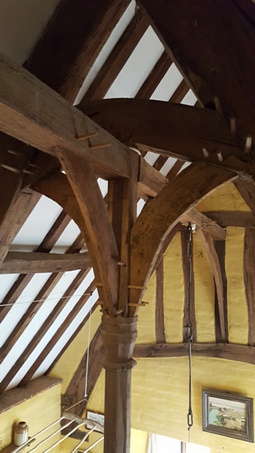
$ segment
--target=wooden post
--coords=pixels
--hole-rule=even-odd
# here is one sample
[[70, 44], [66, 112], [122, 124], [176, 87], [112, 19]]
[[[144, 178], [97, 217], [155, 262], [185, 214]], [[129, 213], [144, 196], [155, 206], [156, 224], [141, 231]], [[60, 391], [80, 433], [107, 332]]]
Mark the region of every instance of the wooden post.
[[105, 420], [104, 443], [104, 453], [129, 453], [130, 449], [130, 435], [131, 379], [131, 369], [136, 363], [132, 358], [133, 351], [137, 335], [137, 317], [132, 318], [116, 317], [118, 318], [103, 317], [102, 322], [102, 336], [106, 354], [106, 361], [104, 365], [106, 375], [105, 388]]

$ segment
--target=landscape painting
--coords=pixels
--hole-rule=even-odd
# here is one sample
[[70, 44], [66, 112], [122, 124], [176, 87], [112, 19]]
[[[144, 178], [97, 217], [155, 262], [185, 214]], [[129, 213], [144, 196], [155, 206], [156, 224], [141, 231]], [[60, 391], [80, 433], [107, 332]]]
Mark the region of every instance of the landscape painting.
[[248, 441], [253, 442], [253, 400], [250, 398], [224, 392], [205, 390], [203, 390], [203, 430], [213, 433]]

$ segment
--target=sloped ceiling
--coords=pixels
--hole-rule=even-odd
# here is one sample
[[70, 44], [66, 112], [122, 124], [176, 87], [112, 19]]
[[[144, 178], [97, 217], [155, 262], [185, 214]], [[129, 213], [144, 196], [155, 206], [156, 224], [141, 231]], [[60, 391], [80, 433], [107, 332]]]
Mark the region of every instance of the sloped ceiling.
[[[152, 2], [144, 0], [138, 5], [133, 1], [103, 0], [99, 2], [75, 0], [44, 2], [0, 2], [0, 50], [75, 105], [140, 156], [140, 179], [138, 185], [137, 216], [145, 204], [149, 210], [151, 200], [170, 182], [174, 187], [176, 176], [192, 162], [204, 161], [220, 169], [224, 168], [246, 179], [234, 182], [246, 203], [249, 212], [233, 214], [215, 211], [203, 217], [196, 211], [191, 211], [183, 217], [184, 225], [189, 221], [199, 224], [205, 247], [211, 260], [216, 287], [216, 341], [224, 357], [224, 348], [219, 344], [228, 342], [226, 312], [226, 279], [224, 271], [224, 246], [215, 247], [213, 240], [223, 243], [226, 226], [246, 227], [246, 250], [254, 249], [253, 120], [254, 64], [251, 60], [252, 45], [246, 39], [255, 39], [253, 26], [254, 6], [251, 2], [225, 2], [197, 1], [195, 9], [192, 2]], [[80, 222], [80, 213], [72, 191], [66, 183], [65, 173], [57, 159], [17, 140], [17, 135], [13, 128], [13, 137], [1, 134], [1, 169], [0, 252], [1, 350], [1, 391], [22, 384], [33, 378], [48, 372], [93, 312], [99, 296], [89, 254]], [[247, 250], [246, 290], [249, 316], [249, 345], [254, 347], [253, 294], [254, 257]], [[164, 251], [176, 232], [184, 229], [179, 222], [165, 238], [159, 258], [154, 264], [156, 268]], [[219, 30], [222, 37], [217, 48], [212, 48], [217, 30], [214, 25], [228, 20], [231, 27]], [[99, 189], [109, 203], [107, 175], [97, 180]], [[234, 48], [234, 52], [228, 53], [236, 27], [240, 28], [241, 41]], [[186, 254], [187, 243], [183, 235], [184, 276], [187, 280]], [[91, 350], [100, 351], [98, 334], [92, 342]], [[158, 340], [165, 341], [159, 326]], [[100, 364], [93, 374], [94, 380], [100, 371]], [[245, 47], [247, 61], [241, 53]], [[232, 350], [232, 357], [241, 353]], [[6, 131], [3, 118], [1, 130]], [[253, 360], [248, 353], [247, 361]]]

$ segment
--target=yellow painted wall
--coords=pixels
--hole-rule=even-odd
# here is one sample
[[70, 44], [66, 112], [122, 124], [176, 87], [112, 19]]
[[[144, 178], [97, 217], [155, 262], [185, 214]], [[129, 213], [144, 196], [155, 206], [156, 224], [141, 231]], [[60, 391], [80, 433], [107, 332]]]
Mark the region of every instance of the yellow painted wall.
[[[188, 403], [188, 357], [164, 359], [137, 359], [137, 366], [133, 369], [132, 394], [132, 453], [146, 453], [147, 432], [153, 432], [188, 441], [186, 422]], [[194, 423], [191, 433], [191, 442], [211, 447], [211, 452], [239, 453], [243, 451], [248, 453], [254, 451], [254, 444], [202, 432], [202, 388], [210, 388], [228, 391], [255, 398], [255, 367], [248, 364], [220, 359], [193, 357], [193, 401]], [[247, 311], [243, 279], [243, 243], [244, 231], [240, 228], [228, 228], [226, 238], [226, 267], [228, 282], [228, 312], [230, 341], [243, 344], [247, 343]], [[164, 293], [166, 338], [169, 343], [182, 342], [182, 328], [184, 292], [180, 235], [178, 233], [164, 256]], [[194, 243], [194, 268], [197, 335], [198, 342], [215, 342], [214, 313], [214, 287], [212, 274], [207, 255], [202, 246], [198, 233], [196, 231], [193, 235]], [[200, 211], [227, 210], [250, 211], [231, 182], [214, 192], [212, 196], [204, 199], [199, 205]], [[156, 279], [154, 274], [149, 283], [143, 299], [149, 301], [150, 305], [140, 309], [138, 324], [138, 343], [155, 342], [155, 313]], [[104, 413], [104, 376], [102, 372], [89, 401], [89, 409]], [[95, 453], [102, 453], [102, 446], [94, 448]]]
[[[71, 344], [64, 353], [51, 371], [49, 376], [58, 377], [62, 379], [62, 393], [64, 394], [72, 378], [75, 371], [78, 367], [82, 358], [85, 353], [87, 349], [88, 343], [88, 333], [89, 323], [87, 322]], [[102, 315], [98, 307], [94, 312], [91, 318], [91, 330], [90, 335], [91, 339], [92, 339], [100, 324]]]
[[[1, 449], [8, 445], [12, 442], [12, 428], [14, 424], [25, 419], [29, 427], [29, 436], [31, 437], [40, 430], [60, 417], [61, 393], [61, 383], [51, 388], [40, 393], [16, 406], [0, 414], [0, 447]], [[55, 437], [36, 450], [38, 453], [42, 452], [51, 444], [60, 438], [59, 433]], [[49, 435], [58, 429], [60, 425], [59, 424], [47, 431], [47, 435]], [[53, 450], [58, 453], [59, 447], [57, 447]], [[42, 440], [44, 436], [41, 436], [38, 440]], [[33, 444], [31, 444], [32, 449]]]
[[228, 228], [226, 242], [226, 268], [228, 283], [228, 308], [229, 330], [229, 341], [234, 343], [247, 344], [248, 338], [248, 332], [247, 328], [248, 320], [248, 313], [245, 292], [243, 272], [244, 230], [240, 228]]
[[[186, 418], [188, 406], [188, 362], [186, 358], [161, 359], [140, 359], [133, 371], [132, 412], [132, 426], [146, 431], [150, 431], [187, 441], [188, 437], [186, 422]], [[193, 358], [193, 401], [194, 423], [191, 433], [191, 442], [199, 444], [209, 446], [216, 451], [221, 451], [224, 446], [224, 452], [231, 453], [237, 453], [241, 451], [254, 452], [254, 444], [244, 442], [203, 432], [202, 427], [202, 388], [210, 388], [239, 393], [255, 399], [255, 389], [254, 385], [255, 371], [254, 366], [246, 364], [219, 359], [205, 358]]]
[[165, 323], [166, 341], [175, 343], [182, 342], [183, 324], [183, 312], [184, 290], [184, 286], [182, 264], [182, 255], [180, 234], [178, 233], [174, 238], [165, 254], [163, 262], [164, 272], [164, 309]]
[[235, 187], [233, 183], [228, 183], [223, 185], [212, 193], [211, 195], [204, 198], [196, 207], [199, 211], [236, 211], [249, 212], [250, 210], [249, 208], [238, 191]]

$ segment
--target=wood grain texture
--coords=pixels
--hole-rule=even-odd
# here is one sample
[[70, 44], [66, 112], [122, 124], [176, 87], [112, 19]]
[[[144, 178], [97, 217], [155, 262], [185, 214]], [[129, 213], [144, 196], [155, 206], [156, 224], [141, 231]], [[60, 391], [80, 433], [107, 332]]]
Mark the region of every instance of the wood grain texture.
[[216, 300], [218, 305], [217, 310], [218, 314], [219, 328], [221, 341], [224, 342], [227, 337], [226, 328], [226, 312], [224, 308], [225, 304], [222, 273], [221, 266], [219, 260], [218, 254], [216, 252], [213, 240], [209, 234], [204, 232], [201, 228], [197, 230], [204, 248], [208, 256], [211, 268], [214, 278], [215, 286], [217, 294]]
[[137, 13], [131, 21], [116, 44], [109, 56], [91, 84], [79, 105], [78, 108], [82, 109], [86, 102], [96, 99], [103, 99], [114, 81], [126, 63], [148, 27], [148, 22], [146, 18], [139, 13]]
[[[26, 373], [19, 384], [19, 386], [25, 386], [33, 377], [35, 373], [41, 365], [46, 358], [50, 352], [55, 346], [60, 339], [65, 333], [67, 328], [71, 325], [72, 321], [78, 316], [81, 310], [89, 299], [94, 289], [94, 281], [87, 289], [85, 294], [80, 297], [78, 301], [70, 312], [66, 317], [62, 324], [52, 336], [50, 340]], [[83, 278], [85, 278], [85, 274], [83, 274]]]
[[[245, 162], [241, 141], [232, 135], [225, 121], [219, 119], [215, 111], [166, 102], [140, 99], [105, 99], [98, 101], [93, 101], [86, 106], [84, 112], [123, 143], [132, 143], [140, 149], [141, 144], [152, 151], [184, 160], [191, 161], [197, 160], [206, 162], [220, 168], [225, 167], [241, 174], [246, 173], [255, 176], [255, 162]], [[223, 160], [219, 161], [217, 152], [221, 152]], [[208, 157], [204, 156], [203, 149], [207, 149]], [[122, 114], [118, 115], [121, 110]]]
[[251, 346], [255, 346], [255, 230], [253, 229], [246, 228], [245, 232], [244, 245], [244, 276], [245, 290], [248, 309], [249, 329], [248, 337], [248, 341]]
[[[255, 348], [251, 346], [229, 343], [193, 343], [192, 348], [192, 355], [195, 357], [211, 357], [243, 362], [253, 364], [255, 364]], [[153, 358], [182, 357], [187, 357], [187, 344], [185, 343], [151, 344], [136, 345], [133, 354], [134, 358]]]
[[209, 211], [211, 212], [206, 212], [206, 215], [223, 227], [232, 226], [237, 227], [241, 227], [246, 228], [244, 227], [254, 228], [255, 226], [255, 216], [254, 214], [250, 212], [234, 211], [218, 211], [220, 212], [213, 211]]
[[57, 7], [53, 16], [41, 38], [36, 45], [26, 65], [27, 69], [32, 72], [41, 80], [56, 91], [60, 92], [62, 96], [73, 102], [84, 80], [108, 38], [129, 4], [130, 0], [90, 0], [62, 0]]
[[170, 67], [172, 63], [171, 59], [168, 54], [164, 51], [159, 59], [142, 85], [136, 95], [136, 99], [149, 99]]
[[181, 221], [187, 224], [190, 222], [196, 225], [196, 228], [201, 229], [206, 233], [210, 235], [213, 240], [225, 240], [226, 234], [226, 232], [224, 228], [223, 228], [214, 221], [212, 221], [209, 217], [193, 208], [191, 210], [187, 211], [181, 219]]
[[233, 173], [200, 164], [193, 164], [187, 168], [171, 181], [168, 184], [143, 210], [134, 225], [131, 236], [131, 274], [130, 279], [131, 285], [141, 288], [134, 290], [130, 290], [130, 302], [138, 303], [142, 299], [143, 289], [150, 275], [164, 239], [173, 226], [179, 221], [179, 217], [188, 209], [192, 207], [203, 197], [212, 191], [217, 187], [234, 178]]
[[86, 242], [99, 288], [100, 299], [104, 302], [105, 307], [111, 317], [114, 312], [113, 307], [116, 307], [118, 302], [118, 274], [117, 263], [119, 260], [119, 254], [112, 227], [110, 222], [105, 203], [100, 191], [94, 171], [90, 164], [83, 159], [73, 156], [63, 149], [57, 148], [56, 153], [64, 169], [75, 196], [84, 220], [84, 232]]
[[140, 163], [138, 181], [138, 196], [142, 198], [149, 197], [154, 197], [163, 189], [169, 180], [164, 176], [156, 169], [149, 164], [141, 156]]
[[228, 342], [228, 311], [227, 282], [227, 278], [225, 265], [226, 245], [226, 241], [214, 241], [215, 252], [217, 253], [219, 265], [221, 270], [221, 274], [223, 289], [223, 305], [224, 319], [225, 327], [224, 331], [225, 335], [224, 339], [221, 334], [220, 324], [220, 318], [221, 314], [219, 310], [219, 304], [217, 291], [215, 291], [215, 334], [216, 342], [224, 342], [224, 343]]
[[[27, 71], [6, 60], [2, 55], [0, 61], [0, 111], [1, 115], [0, 130], [26, 143], [52, 155], [55, 155], [52, 149], [55, 146], [63, 146], [81, 157], [86, 156], [92, 161], [95, 171], [103, 177], [129, 176], [128, 152], [125, 146], [121, 144], [109, 134], [71, 105], [58, 94], [42, 83]], [[88, 140], [78, 141], [77, 136], [95, 132], [96, 136]], [[103, 144], [107, 144], [107, 153], [104, 148], [98, 149], [91, 149], [90, 147]]]
[[49, 272], [65, 272], [90, 267], [91, 263], [88, 253], [80, 253], [71, 255], [51, 253], [51, 254], [35, 252], [8, 252], [8, 253], [0, 269], [0, 274], [24, 273], [29, 274]]
[[15, 364], [5, 376], [0, 384], [0, 392], [3, 392], [15, 376], [18, 371], [26, 361], [32, 352], [42, 339], [48, 330], [52, 325], [62, 310], [67, 304], [70, 298], [81, 284], [85, 277], [87, 272], [82, 270], [75, 278], [70, 287], [66, 290], [64, 294], [51, 312], [50, 312], [48, 317], [41, 326], [36, 335], [28, 344], [20, 356], [15, 363]]
[[255, 190], [254, 181], [248, 182], [250, 181], [245, 181], [238, 178], [234, 183], [235, 186], [252, 212], [254, 215], [255, 213]]
[[11, 189], [11, 177], [9, 181], [6, 184], [6, 180], [1, 180], [1, 186], [6, 185], [5, 190], [10, 187], [10, 193], [6, 200], [11, 204], [3, 202], [3, 205], [1, 202], [0, 243], [0, 263], [2, 263], [9, 250], [10, 245], [28, 216], [39, 200], [40, 196], [34, 192], [23, 193], [19, 193], [20, 181], [15, 180]]
[[165, 336], [164, 313], [164, 274], [163, 259], [162, 259], [156, 269], [156, 290], [155, 313], [155, 327], [156, 343], [165, 343]]
[[[205, 105], [213, 100], [214, 96], [218, 97], [222, 109], [228, 120], [233, 115], [237, 120], [238, 128], [245, 136], [249, 134], [255, 137], [255, 102], [254, 89], [255, 67], [253, 50], [255, 46], [255, 30], [247, 16], [241, 13], [235, 2], [231, 0], [223, 1], [219, 0], [175, 0], [168, 2], [161, 0], [157, 3], [152, 0], [142, 0], [138, 2], [145, 8], [153, 23], [170, 54], [175, 56], [187, 77], [193, 85], [195, 92]], [[218, 35], [221, 39], [215, 39]]]

